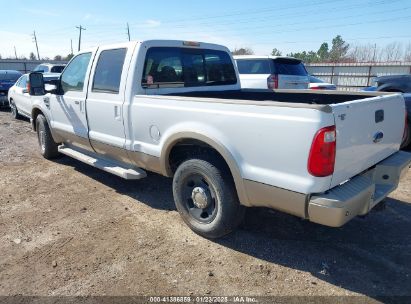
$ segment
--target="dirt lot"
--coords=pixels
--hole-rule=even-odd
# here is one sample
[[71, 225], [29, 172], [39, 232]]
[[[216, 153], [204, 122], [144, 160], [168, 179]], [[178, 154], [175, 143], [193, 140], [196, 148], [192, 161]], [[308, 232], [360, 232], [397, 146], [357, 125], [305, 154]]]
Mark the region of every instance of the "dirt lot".
[[259, 209], [249, 209], [243, 226], [238, 231], [221, 240], [212, 241], [199, 237], [185, 226], [174, 207], [170, 180], [154, 174], [140, 181], [125, 181], [66, 157], [53, 162], [43, 159], [38, 152], [36, 137], [27, 120], [12, 120], [8, 111], [2, 110], [0, 117], [0, 295], [240, 295], [267, 296], [346, 295], [366, 295], [372, 302], [380, 296], [411, 295], [411, 171], [387, 201], [386, 210], [374, 211], [367, 217], [355, 219], [341, 229], [327, 228], [280, 213]]

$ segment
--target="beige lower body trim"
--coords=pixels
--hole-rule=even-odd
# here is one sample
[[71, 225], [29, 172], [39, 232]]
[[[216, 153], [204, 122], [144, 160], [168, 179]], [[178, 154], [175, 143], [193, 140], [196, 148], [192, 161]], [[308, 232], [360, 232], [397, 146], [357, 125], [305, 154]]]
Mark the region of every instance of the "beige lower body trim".
[[306, 218], [306, 209], [307, 195], [260, 183], [244, 179], [244, 183], [247, 194], [249, 201], [248, 207], [266, 207], [278, 210], [287, 213], [298, 216], [302, 218]]
[[167, 176], [162, 172], [161, 167], [161, 162], [159, 157], [157, 157], [141, 152], [131, 151], [127, 151], [129, 159], [133, 162], [132, 163], [145, 170], [161, 174]]

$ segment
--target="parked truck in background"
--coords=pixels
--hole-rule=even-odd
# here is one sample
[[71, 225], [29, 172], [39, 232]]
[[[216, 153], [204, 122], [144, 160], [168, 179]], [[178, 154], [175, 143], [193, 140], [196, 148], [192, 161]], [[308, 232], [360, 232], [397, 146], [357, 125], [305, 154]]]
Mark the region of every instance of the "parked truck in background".
[[56, 85], [44, 85], [42, 73], [30, 73], [30, 94], [44, 97], [35, 99], [31, 114], [33, 127], [37, 133], [41, 154], [48, 159], [64, 154], [126, 179], [140, 179], [146, 176], [148, 170], [173, 178], [173, 194], [177, 210], [187, 225], [198, 234], [211, 238], [221, 237], [234, 229], [242, 220], [245, 206], [270, 207], [324, 225], [339, 227], [357, 215], [364, 215], [396, 188], [402, 175], [407, 171], [411, 162], [410, 153], [398, 152], [403, 135], [405, 108], [403, 98], [400, 94], [290, 91], [286, 92], [274, 92], [270, 90], [241, 90], [238, 73], [228, 48], [219, 45], [194, 42], [153, 40], [104, 46], [80, 52], [69, 62]]

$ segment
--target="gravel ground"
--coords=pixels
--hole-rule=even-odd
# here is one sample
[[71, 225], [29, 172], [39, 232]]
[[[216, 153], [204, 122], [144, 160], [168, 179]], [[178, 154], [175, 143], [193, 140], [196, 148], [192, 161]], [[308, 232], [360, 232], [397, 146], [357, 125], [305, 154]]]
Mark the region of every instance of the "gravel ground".
[[39, 154], [36, 137], [27, 120], [12, 120], [9, 112], [2, 110], [0, 117], [0, 295], [58, 295], [63, 296], [126, 295], [289, 296], [360, 296], [368, 302], [384, 301], [380, 296], [411, 296], [411, 171], [407, 174], [397, 190], [388, 198], [385, 210], [373, 211], [365, 218], [356, 218], [342, 228], [327, 228], [284, 214], [265, 209], [248, 209], [244, 223], [238, 231], [220, 240], [210, 241], [195, 234], [184, 225], [174, 207], [170, 180], [153, 173], [141, 181], [126, 181], [66, 157], [53, 161], [44, 160]]

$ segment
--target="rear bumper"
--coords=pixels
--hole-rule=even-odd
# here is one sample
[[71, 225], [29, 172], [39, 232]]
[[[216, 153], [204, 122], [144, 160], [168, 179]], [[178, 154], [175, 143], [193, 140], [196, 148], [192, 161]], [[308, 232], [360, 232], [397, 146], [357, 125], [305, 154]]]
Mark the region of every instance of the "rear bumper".
[[308, 206], [308, 214], [310, 221], [332, 227], [340, 227], [357, 215], [365, 215], [376, 205], [397, 188], [400, 180], [411, 166], [411, 153], [400, 151], [379, 163], [373, 168], [364, 173], [353, 178], [347, 182], [321, 194], [311, 196]]

